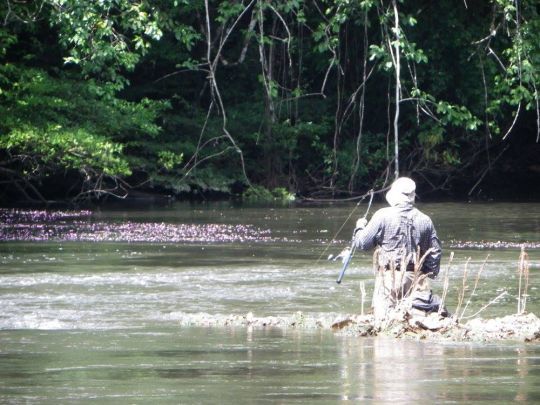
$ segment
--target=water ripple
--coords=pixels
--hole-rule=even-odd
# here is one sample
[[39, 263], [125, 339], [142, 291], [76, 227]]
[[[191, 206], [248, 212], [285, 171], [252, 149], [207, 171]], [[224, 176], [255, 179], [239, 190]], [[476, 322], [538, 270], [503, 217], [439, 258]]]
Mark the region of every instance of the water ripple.
[[42, 211], [0, 210], [0, 240], [9, 241], [76, 241], [99, 242], [166, 242], [170, 243], [189, 242], [249, 242], [260, 241], [265, 242], [274, 240], [269, 229], [261, 229], [251, 225], [235, 224], [175, 224], [160, 222], [110, 222], [92, 221], [89, 211]]

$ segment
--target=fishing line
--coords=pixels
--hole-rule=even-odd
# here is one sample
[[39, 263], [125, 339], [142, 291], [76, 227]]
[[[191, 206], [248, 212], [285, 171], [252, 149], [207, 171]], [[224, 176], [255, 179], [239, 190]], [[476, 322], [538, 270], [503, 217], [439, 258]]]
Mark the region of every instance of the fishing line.
[[321, 253], [316, 262], [318, 264], [329, 248], [335, 241], [338, 234], [342, 231], [346, 224], [360, 205], [365, 198], [370, 194], [370, 198], [367, 209], [363, 217], [366, 218], [368, 214], [372, 204], [374, 192], [372, 188], [368, 193], [364, 194], [361, 198], [353, 208], [348, 216], [342, 224], [322, 253]]

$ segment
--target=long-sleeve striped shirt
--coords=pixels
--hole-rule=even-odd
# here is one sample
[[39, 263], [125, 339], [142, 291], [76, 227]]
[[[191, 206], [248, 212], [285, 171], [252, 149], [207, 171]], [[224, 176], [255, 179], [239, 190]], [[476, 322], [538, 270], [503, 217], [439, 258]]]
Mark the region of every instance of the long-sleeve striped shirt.
[[379, 253], [379, 265], [388, 266], [399, 266], [402, 260], [406, 260], [406, 265], [413, 263], [418, 247], [420, 247], [420, 258], [431, 248], [431, 252], [427, 256], [423, 264], [421, 271], [425, 273], [430, 273], [431, 278], [439, 274], [441, 254], [441, 246], [431, 219], [416, 208], [409, 205], [382, 208], [375, 213], [365, 228], [357, 232], [355, 236], [355, 243], [358, 248], [365, 250], [378, 246], [382, 249]]

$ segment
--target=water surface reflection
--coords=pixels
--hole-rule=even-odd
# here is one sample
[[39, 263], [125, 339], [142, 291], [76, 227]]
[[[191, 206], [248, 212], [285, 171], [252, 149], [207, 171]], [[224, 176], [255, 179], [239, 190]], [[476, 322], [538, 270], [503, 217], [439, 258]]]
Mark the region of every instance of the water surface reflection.
[[303, 331], [291, 329], [193, 328], [181, 329], [82, 331], [0, 332], [2, 344], [0, 375], [0, 403], [61, 403], [97, 399], [119, 403], [146, 403], [150, 401], [173, 403], [331, 403], [342, 401], [385, 403], [448, 403], [490, 400], [502, 403], [513, 401], [535, 402], [540, 400], [540, 387], [537, 383], [540, 372], [540, 349], [538, 345], [508, 344], [502, 345], [456, 344], [398, 340], [382, 338], [354, 338], [336, 335], [329, 331]]
[[397, 341], [393, 339], [378, 338], [374, 339], [349, 339], [343, 342], [345, 346], [340, 351], [342, 387], [342, 399], [357, 400], [373, 399], [377, 402], [415, 402], [426, 403], [486, 401], [491, 400], [503, 403], [513, 401], [538, 401], [540, 397], [540, 388], [537, 383], [537, 378], [540, 372], [540, 350], [539, 346], [517, 345], [503, 345], [457, 344], [411, 341]]

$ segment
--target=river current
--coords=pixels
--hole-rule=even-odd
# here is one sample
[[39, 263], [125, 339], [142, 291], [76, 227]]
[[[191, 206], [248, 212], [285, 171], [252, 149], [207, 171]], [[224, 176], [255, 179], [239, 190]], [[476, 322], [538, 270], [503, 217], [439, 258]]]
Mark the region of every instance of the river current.
[[[381, 338], [346, 337], [327, 328], [309, 327], [309, 320], [331, 320], [361, 312], [360, 282], [364, 282], [369, 299], [373, 284], [370, 253], [357, 253], [341, 285], [335, 283], [341, 264], [325, 260], [347, 245], [355, 219], [366, 211], [363, 205], [239, 208], [225, 204], [203, 205], [176, 204], [166, 208], [86, 211], [37, 211], [1, 210], [0, 252], [0, 403], [60, 403], [96, 400], [105, 403], [257, 403], [331, 403], [339, 400], [461, 402], [477, 400], [540, 401], [540, 348], [535, 343], [511, 342], [439, 343]], [[526, 310], [540, 315], [538, 292], [540, 285], [540, 204], [440, 204], [419, 205], [434, 221], [444, 248], [442, 272], [449, 271], [450, 285], [447, 302], [450, 312], [456, 306], [465, 271], [469, 276], [466, 314], [493, 317], [516, 313], [519, 279], [517, 271], [521, 245], [525, 247], [531, 263]], [[307, 327], [254, 328], [223, 325], [222, 319], [231, 316], [279, 317]], [[486, 309], [481, 309], [504, 290], [508, 294]], [[441, 291], [442, 280], [434, 281], [435, 292]], [[479, 287], [470, 295], [476, 276]]]

